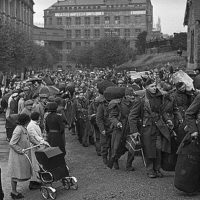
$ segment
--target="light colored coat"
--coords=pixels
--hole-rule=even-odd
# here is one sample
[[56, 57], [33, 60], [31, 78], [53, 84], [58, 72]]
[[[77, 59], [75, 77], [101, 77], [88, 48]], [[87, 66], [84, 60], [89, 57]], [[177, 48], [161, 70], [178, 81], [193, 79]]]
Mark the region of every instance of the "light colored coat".
[[[31, 120], [27, 127], [27, 132], [28, 130], [29, 137], [31, 144], [31, 146], [39, 145], [40, 144], [44, 144], [46, 143], [42, 136], [42, 133], [40, 128], [36, 121]], [[32, 181], [38, 181], [37, 177], [37, 173], [36, 175], [35, 171], [39, 171], [39, 166], [37, 160], [35, 156], [35, 151], [40, 148], [38, 147], [39, 148], [35, 148], [31, 150], [32, 165], [34, 169], [33, 176], [31, 180]]]
[[[27, 180], [31, 178], [32, 172], [32, 168], [29, 161], [23, 153], [22, 150], [30, 147], [30, 144], [28, 134], [26, 129], [22, 126], [18, 125], [15, 129], [13, 133], [13, 135], [9, 144], [11, 148], [10, 149], [8, 163], [8, 172], [10, 176], [11, 177], [20, 180]], [[31, 157], [30, 150], [25, 153], [27, 154], [30, 159]]]

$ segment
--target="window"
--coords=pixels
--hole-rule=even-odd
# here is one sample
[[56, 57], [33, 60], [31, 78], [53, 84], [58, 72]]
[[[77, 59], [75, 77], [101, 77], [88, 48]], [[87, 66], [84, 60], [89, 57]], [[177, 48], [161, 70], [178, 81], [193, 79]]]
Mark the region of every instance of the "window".
[[97, 24], [95, 25], [100, 24], [100, 17], [94, 17], [94, 24]]
[[44, 19], [44, 25], [48, 24], [47, 23], [47, 19], [45, 17]]
[[52, 25], [52, 18], [50, 16], [49, 21], [49, 25]]
[[130, 16], [124, 16], [124, 24], [130, 24]]
[[72, 45], [71, 42], [66, 42], [66, 49], [72, 50], [70, 49], [72, 49]]
[[89, 41], [85, 41], [84, 45], [85, 43], [85, 46], [90, 46], [90, 42]]
[[191, 33], [191, 42], [190, 46], [191, 44], [190, 49], [190, 63], [194, 63], [194, 46], [195, 48], [194, 44], [195, 40], [194, 42], [194, 30], [192, 30]]
[[130, 29], [125, 29], [124, 32], [124, 36], [126, 37], [130, 37]]
[[114, 35], [116, 36], [120, 36], [120, 29], [114, 29]]
[[113, 32], [109, 29], [105, 29], [105, 31], [104, 32], [106, 37], [111, 36], [111, 32]]
[[105, 18], [105, 24], [110, 24], [110, 18], [111, 17], [107, 16]]
[[70, 30], [66, 30], [66, 36], [67, 38], [71, 38], [72, 36], [72, 31]]
[[99, 38], [100, 36], [100, 30], [99, 29], [95, 29], [94, 32], [94, 36], [95, 38]]
[[76, 17], [75, 19], [75, 23], [76, 25], [80, 25], [81, 23], [81, 17]]
[[75, 30], [75, 36], [76, 38], [80, 38], [81, 36], [81, 30]]
[[75, 45], [76, 47], [80, 47], [81, 46], [81, 42], [76, 42]]
[[66, 24], [67, 26], [71, 25], [71, 17], [66, 17]]
[[120, 24], [120, 16], [115, 16], [115, 24]]
[[141, 29], [135, 29], [136, 34], [137, 33], [141, 33]]
[[85, 31], [85, 36], [86, 38], [90, 37], [90, 30], [88, 29], [86, 30]]
[[63, 18], [59, 17], [57, 19], [57, 25], [62, 25], [62, 19]]
[[85, 17], [85, 23], [86, 25], [90, 25], [90, 17]]
[[74, 7], [74, 10], [77, 10], [77, 7]]

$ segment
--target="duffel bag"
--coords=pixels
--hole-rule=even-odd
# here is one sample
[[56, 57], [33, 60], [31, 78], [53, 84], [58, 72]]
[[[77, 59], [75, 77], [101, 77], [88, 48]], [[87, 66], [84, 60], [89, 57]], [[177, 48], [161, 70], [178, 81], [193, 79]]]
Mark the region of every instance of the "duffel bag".
[[104, 92], [103, 94], [106, 100], [110, 101], [114, 99], [119, 99], [124, 97], [125, 96], [125, 92], [126, 88], [124, 87], [108, 87]]
[[199, 190], [200, 188], [200, 155], [199, 155], [180, 154], [179, 153], [176, 166], [175, 171], [175, 175], [174, 184], [177, 189], [184, 192], [189, 193], [193, 193]]
[[175, 187], [181, 191], [188, 193], [193, 193], [199, 190], [200, 188], [200, 155], [199, 151], [200, 149], [200, 145], [198, 139], [194, 140], [188, 135], [186, 135], [181, 145], [180, 144], [181, 148], [179, 146], [177, 162], [175, 170], [175, 176], [174, 183]]
[[103, 94], [106, 89], [107, 88], [111, 86], [117, 86], [112, 82], [107, 80], [103, 80], [103, 81], [97, 83], [97, 87], [100, 94]]

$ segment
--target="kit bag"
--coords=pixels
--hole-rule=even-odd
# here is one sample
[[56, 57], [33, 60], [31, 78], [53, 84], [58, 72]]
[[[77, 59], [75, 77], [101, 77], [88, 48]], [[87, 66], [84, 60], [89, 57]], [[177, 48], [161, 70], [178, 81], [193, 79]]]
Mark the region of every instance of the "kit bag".
[[125, 95], [125, 89], [127, 88], [123, 87], [114, 87], [116, 86], [112, 87], [114, 86], [110, 87], [106, 88], [106, 89], [103, 94], [106, 100], [110, 101], [114, 99], [120, 99], [124, 97]]
[[193, 193], [199, 191], [200, 187], [200, 155], [199, 150], [200, 152], [200, 146], [199, 141], [189, 139], [191, 140], [183, 141], [181, 149], [179, 151], [177, 162], [175, 170], [175, 175], [174, 184], [177, 189], [184, 192], [189, 193]]

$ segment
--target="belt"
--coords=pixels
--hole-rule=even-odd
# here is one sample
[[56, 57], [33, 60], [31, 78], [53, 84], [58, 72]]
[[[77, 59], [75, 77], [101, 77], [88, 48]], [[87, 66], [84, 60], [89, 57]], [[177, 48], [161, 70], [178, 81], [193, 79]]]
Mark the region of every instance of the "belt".
[[59, 132], [59, 130], [49, 130], [50, 133], [55, 133]]

